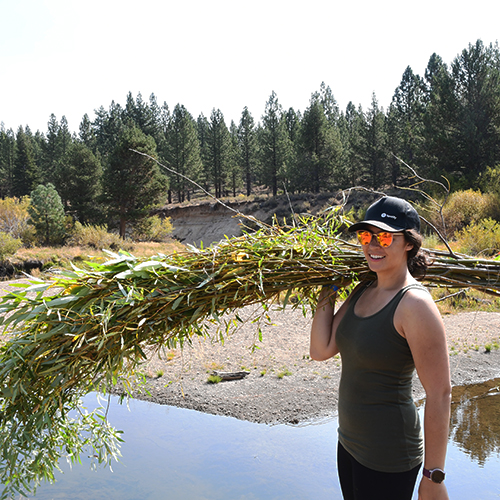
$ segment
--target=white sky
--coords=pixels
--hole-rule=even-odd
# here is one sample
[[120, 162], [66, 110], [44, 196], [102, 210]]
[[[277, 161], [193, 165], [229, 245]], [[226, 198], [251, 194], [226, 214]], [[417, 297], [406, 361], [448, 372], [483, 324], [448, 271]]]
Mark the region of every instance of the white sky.
[[45, 132], [50, 114], [54, 113], [59, 121], [65, 114], [71, 131], [77, 131], [84, 113], [94, 119], [94, 110], [103, 105], [107, 110], [112, 100], [123, 105], [130, 90], [135, 98], [140, 91], [145, 102], [155, 92], [160, 106], [165, 100], [171, 109], [178, 103], [183, 104], [196, 119], [202, 111], [208, 118], [213, 108], [221, 109], [228, 127], [232, 118], [238, 124], [244, 105], [248, 107], [256, 121], [260, 120], [270, 94], [274, 90], [285, 109], [306, 110], [312, 92], [319, 90], [322, 81], [329, 85], [342, 110], [349, 101], [368, 109], [374, 91], [380, 104], [386, 109], [406, 67], [423, 76], [430, 56], [435, 52], [448, 64], [465, 48], [479, 38], [487, 45], [500, 39], [500, 1], [484, 0], [476, 3], [453, 0], [421, 0], [415, 3], [396, 0], [254, 0], [250, 1], [230, 0], [0, 0], [0, 123], [15, 130], [21, 125]]

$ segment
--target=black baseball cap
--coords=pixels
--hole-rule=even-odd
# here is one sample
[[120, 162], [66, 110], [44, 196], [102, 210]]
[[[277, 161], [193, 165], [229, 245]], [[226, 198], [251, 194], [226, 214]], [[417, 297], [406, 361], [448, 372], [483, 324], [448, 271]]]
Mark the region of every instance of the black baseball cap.
[[371, 225], [388, 232], [397, 232], [409, 229], [413, 229], [420, 233], [420, 219], [418, 214], [411, 204], [401, 198], [385, 196], [374, 203], [369, 207], [363, 221], [356, 223], [349, 227], [350, 232], [364, 229], [367, 225]]

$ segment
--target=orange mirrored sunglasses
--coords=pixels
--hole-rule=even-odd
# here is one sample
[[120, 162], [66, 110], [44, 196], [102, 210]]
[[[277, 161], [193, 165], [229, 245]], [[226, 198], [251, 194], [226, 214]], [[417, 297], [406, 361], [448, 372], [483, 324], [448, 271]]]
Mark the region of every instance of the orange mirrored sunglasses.
[[373, 233], [369, 231], [365, 230], [360, 230], [362, 231], [357, 231], [358, 241], [364, 246], [369, 245], [374, 235], [378, 241], [378, 242], [381, 247], [388, 247], [392, 244], [393, 240], [394, 233], [389, 232], [385, 232]]

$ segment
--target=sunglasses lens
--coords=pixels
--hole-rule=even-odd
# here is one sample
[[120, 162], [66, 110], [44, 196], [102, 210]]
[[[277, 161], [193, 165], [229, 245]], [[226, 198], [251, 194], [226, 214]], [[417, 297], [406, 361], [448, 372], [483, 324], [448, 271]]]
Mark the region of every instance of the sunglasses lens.
[[358, 231], [357, 234], [360, 244], [364, 246], [369, 244], [372, 238], [372, 233], [371, 233], [367, 231]]
[[393, 236], [392, 233], [386, 232], [381, 232], [376, 235], [379, 243], [381, 247], [386, 247], [390, 246], [393, 240]]
[[381, 247], [388, 247], [392, 244], [393, 240], [393, 234], [388, 232], [383, 232], [375, 234], [368, 231], [358, 231], [357, 234], [359, 242], [364, 246], [369, 245], [374, 235], [377, 238], [378, 242]]

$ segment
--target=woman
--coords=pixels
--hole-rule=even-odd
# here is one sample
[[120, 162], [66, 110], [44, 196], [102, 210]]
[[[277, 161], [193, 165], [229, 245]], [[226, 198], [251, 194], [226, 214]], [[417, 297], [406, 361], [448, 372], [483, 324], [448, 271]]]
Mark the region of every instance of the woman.
[[[377, 276], [375, 282], [359, 284], [338, 311], [333, 312], [337, 287], [322, 289], [311, 329], [310, 352], [312, 358], [319, 361], [328, 359], [340, 352], [342, 359], [342, 374], [339, 390], [339, 424], [338, 469], [344, 500], [410, 500], [422, 462], [424, 467], [418, 491], [420, 500], [438, 500], [449, 499], [443, 478], [449, 426], [451, 386], [448, 353], [443, 322], [429, 293], [414, 277], [425, 273], [427, 262], [420, 250], [421, 242], [419, 217], [413, 207], [404, 200], [393, 197], [383, 197], [369, 207], [364, 220], [350, 227], [350, 231], [356, 231], [369, 267]], [[426, 393], [424, 420], [425, 438], [423, 439], [417, 410], [412, 399], [411, 380], [415, 368]]]

